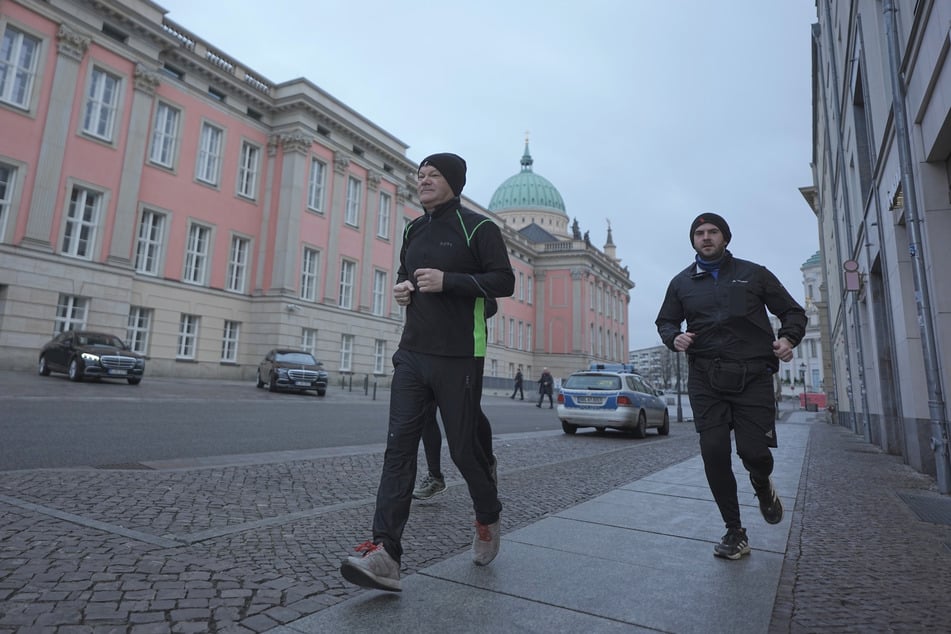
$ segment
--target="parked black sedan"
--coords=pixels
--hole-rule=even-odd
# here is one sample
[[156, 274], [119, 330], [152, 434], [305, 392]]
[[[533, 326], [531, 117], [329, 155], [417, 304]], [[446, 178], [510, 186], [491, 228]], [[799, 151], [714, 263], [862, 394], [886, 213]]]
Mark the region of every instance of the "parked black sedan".
[[265, 358], [259, 365], [256, 377], [256, 384], [259, 389], [267, 384], [269, 391], [286, 390], [304, 391], [315, 390], [318, 396], [324, 396], [327, 388], [329, 375], [323, 368], [323, 364], [319, 361], [309, 352], [290, 349], [274, 349], [267, 353]]
[[72, 381], [82, 381], [85, 377], [95, 378], [124, 378], [132, 385], [137, 385], [141, 382], [145, 367], [145, 358], [134, 352], [119, 338], [111, 334], [87, 331], [66, 331], [56, 336], [40, 350], [38, 365], [38, 373], [43, 376], [48, 376], [52, 372], [66, 373]]

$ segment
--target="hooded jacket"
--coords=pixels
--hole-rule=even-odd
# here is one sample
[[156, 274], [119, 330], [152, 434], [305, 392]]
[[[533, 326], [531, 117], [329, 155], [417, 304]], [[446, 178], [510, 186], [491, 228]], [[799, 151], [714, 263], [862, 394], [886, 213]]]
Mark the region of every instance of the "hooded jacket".
[[405, 229], [397, 279], [397, 284], [409, 279], [415, 284], [415, 270], [422, 268], [434, 268], [444, 272], [442, 293], [423, 293], [416, 290], [406, 310], [406, 318], [400, 344], [402, 349], [434, 355], [456, 357], [484, 357], [486, 349], [486, 320], [492, 310], [491, 299], [513, 295], [515, 278], [500, 229], [490, 218], [462, 207], [456, 197], [410, 222]]
[[[772, 342], [779, 337], [785, 337], [794, 347], [804, 338], [807, 321], [804, 309], [796, 302], [773, 274], [763, 266], [736, 258], [727, 250], [716, 277], [692, 264], [674, 277], [669, 286], [655, 322], [659, 334], [664, 344], [673, 351], [675, 337], [682, 332], [681, 325], [686, 320], [686, 330], [697, 336], [687, 351], [688, 356], [712, 359], [717, 358], [740, 361], [764, 360], [775, 373], [780, 363], [773, 353]], [[774, 335], [766, 310], [778, 317], [781, 323], [780, 331]]]

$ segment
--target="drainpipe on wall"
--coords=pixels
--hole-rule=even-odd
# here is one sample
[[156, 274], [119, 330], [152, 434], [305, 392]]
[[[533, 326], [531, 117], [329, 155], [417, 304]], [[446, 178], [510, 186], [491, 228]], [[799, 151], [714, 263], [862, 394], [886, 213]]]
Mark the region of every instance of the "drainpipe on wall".
[[935, 456], [937, 482], [939, 491], [944, 494], [951, 493], [951, 458], [948, 441], [949, 437], [941, 379], [935, 342], [935, 332], [921, 238], [920, 219], [913, 171], [914, 167], [907, 123], [907, 113], [905, 105], [905, 88], [900, 69], [900, 47], [897, 26], [897, 10], [892, 0], [884, 0], [883, 10], [893, 97], [893, 115], [900, 162], [902, 186], [915, 291], [916, 304], [929, 398], [929, 410], [932, 433], [931, 444]]

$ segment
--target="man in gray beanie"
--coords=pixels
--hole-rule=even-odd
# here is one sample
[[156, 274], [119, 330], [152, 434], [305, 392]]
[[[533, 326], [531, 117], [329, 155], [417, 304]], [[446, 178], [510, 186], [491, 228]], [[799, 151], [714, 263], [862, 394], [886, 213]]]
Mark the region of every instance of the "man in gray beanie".
[[480, 439], [482, 377], [486, 347], [486, 322], [494, 299], [513, 295], [515, 278], [501, 230], [491, 219], [461, 206], [459, 196], [465, 184], [466, 162], [456, 154], [438, 153], [421, 161], [417, 176], [418, 197], [425, 213], [405, 226], [394, 295], [397, 304], [406, 308], [406, 317], [398, 349], [393, 356], [394, 372], [392, 380], [386, 452], [378, 491], [371, 539], [356, 547], [362, 556], [349, 556], [340, 567], [342, 577], [359, 586], [400, 592], [401, 537], [409, 516], [415, 480], [420, 439], [425, 426], [434, 420], [436, 407], [441, 415], [452, 458], [467, 484], [476, 518], [471, 554], [475, 565], [488, 565], [497, 555], [500, 544], [500, 504], [489, 451]]
[[[741, 523], [736, 481], [731, 464], [731, 430], [735, 439], [736, 451], [747, 471], [764, 520], [775, 525], [783, 519], [783, 508], [772, 482], [773, 458], [770, 448], [777, 447], [773, 379], [780, 363], [792, 360], [792, 350], [803, 338], [807, 321], [804, 311], [772, 273], [763, 266], [733, 257], [727, 247], [733, 236], [724, 217], [710, 212], [697, 215], [690, 224], [690, 241], [696, 253], [695, 261], [671, 280], [655, 323], [661, 339], [669, 349], [687, 354], [689, 372], [688, 392], [708, 483], [727, 530], [713, 554], [734, 561], [751, 552], [747, 534]], [[766, 310], [780, 318], [780, 332], [774, 333]]]

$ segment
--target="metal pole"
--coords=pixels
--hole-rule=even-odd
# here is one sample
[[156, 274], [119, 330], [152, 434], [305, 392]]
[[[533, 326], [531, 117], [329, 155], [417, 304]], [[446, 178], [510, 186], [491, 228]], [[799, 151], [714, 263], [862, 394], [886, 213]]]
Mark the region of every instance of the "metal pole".
[[885, 0], [883, 6], [893, 98], [893, 117], [901, 171], [901, 179], [915, 292], [916, 305], [929, 399], [929, 410], [932, 433], [931, 443], [936, 463], [936, 480], [940, 492], [946, 494], [951, 493], [951, 456], [949, 452], [949, 432], [935, 340], [935, 334], [926, 267], [923, 255], [924, 246], [920, 226], [921, 220], [919, 212], [913, 171], [914, 167], [907, 124], [908, 120], [905, 101], [905, 88], [900, 69], [900, 46], [897, 28], [896, 9], [893, 0]]

